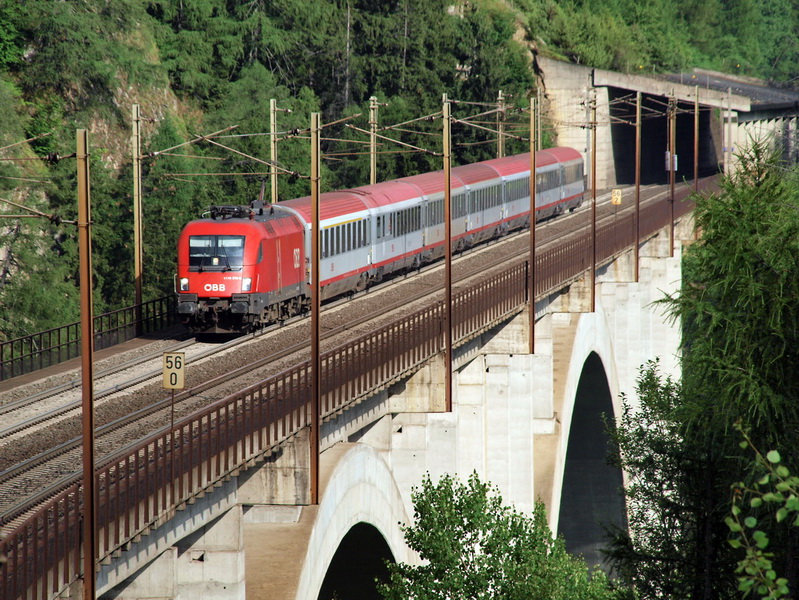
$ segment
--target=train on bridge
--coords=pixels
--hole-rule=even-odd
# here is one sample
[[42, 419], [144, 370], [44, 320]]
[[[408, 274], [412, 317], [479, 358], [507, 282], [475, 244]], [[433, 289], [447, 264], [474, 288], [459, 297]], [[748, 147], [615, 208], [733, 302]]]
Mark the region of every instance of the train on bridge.
[[[311, 293], [312, 203], [310, 196], [272, 204], [252, 203], [248, 206], [213, 206], [203, 218], [187, 223], [178, 240], [177, 280], [178, 312], [185, 327], [196, 333], [245, 332], [295, 315], [309, 309]], [[365, 289], [393, 273], [414, 269], [445, 256], [444, 204], [445, 182], [443, 170], [320, 195], [320, 280], [322, 300]], [[451, 236], [456, 252], [529, 225], [530, 201], [530, 155], [521, 154], [456, 167], [451, 170]], [[586, 188], [582, 155], [572, 148], [560, 147], [536, 152], [536, 221], [579, 208]]]

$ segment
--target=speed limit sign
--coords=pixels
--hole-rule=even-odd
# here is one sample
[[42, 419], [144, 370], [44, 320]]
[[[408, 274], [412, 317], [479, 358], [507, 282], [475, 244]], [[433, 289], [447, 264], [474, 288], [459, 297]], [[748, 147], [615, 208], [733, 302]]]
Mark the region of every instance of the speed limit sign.
[[184, 389], [185, 373], [185, 353], [181, 352], [168, 352], [163, 354], [163, 387], [166, 389]]

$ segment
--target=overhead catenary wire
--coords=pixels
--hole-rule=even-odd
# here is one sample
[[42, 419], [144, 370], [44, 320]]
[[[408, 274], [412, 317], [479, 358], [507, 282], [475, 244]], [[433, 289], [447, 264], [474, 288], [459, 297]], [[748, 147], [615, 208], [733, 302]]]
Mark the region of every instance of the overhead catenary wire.
[[381, 127], [378, 131], [387, 131], [399, 127], [413, 123], [424, 121], [431, 122], [436, 119], [441, 118], [442, 112], [438, 110], [438, 112], [433, 113], [420, 117], [399, 123], [393, 125]]
[[52, 135], [52, 132], [47, 132], [42, 134], [5, 146], [0, 148], [0, 152], [10, 148], [23, 144], [43, 138]]
[[[442, 154], [437, 152], [426, 149], [384, 136], [378, 134], [374, 134], [379, 138], [388, 141], [410, 148], [414, 149], [416, 151], [436, 156], [440, 156]], [[366, 134], [370, 134], [371, 132], [357, 127], [353, 125], [349, 124], [346, 126], [355, 130]]]
[[154, 157], [187, 145], [193, 144], [204, 140], [208, 142], [209, 138], [215, 137], [223, 133], [237, 128], [239, 125], [232, 125], [216, 132], [202, 136], [198, 136], [193, 139], [160, 151], [151, 152], [143, 157]]
[[[206, 173], [198, 172], [194, 173], [190, 172], [178, 173], [166, 173], [161, 176], [166, 178], [181, 177], [201, 177], [252, 176], [263, 176], [270, 175], [272, 171], [268, 171], [264, 172], [224, 172]], [[296, 172], [287, 171], [283, 174], [302, 179], [307, 179], [309, 177]]]
[[205, 139], [210, 143], [233, 153], [254, 161], [282, 171], [287, 174], [293, 174], [293, 172], [269, 161], [252, 156], [245, 153], [224, 145], [211, 139]]
[[[54, 214], [48, 214], [43, 212], [4, 198], [0, 198], [0, 202], [4, 202], [11, 205], [33, 213], [32, 216], [43, 217], [57, 224], [63, 223], [72, 224], [77, 224], [77, 221], [67, 220], [63, 220], [58, 216]], [[2, 215], [5, 217], [8, 215]]]

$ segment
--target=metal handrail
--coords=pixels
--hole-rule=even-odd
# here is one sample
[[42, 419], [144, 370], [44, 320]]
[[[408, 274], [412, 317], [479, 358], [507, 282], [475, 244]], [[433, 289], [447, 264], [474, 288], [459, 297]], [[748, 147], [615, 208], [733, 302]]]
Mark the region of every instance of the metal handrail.
[[[215, 484], [270, 453], [310, 425], [311, 361], [307, 361], [221, 400], [142, 441], [133, 448], [100, 464], [96, 472], [98, 560], [110, 559], [115, 552]], [[440, 301], [325, 353], [321, 358], [322, 415], [332, 415], [348, 405], [408, 374], [443, 349], [443, 311]], [[80, 576], [80, 565], [83, 499], [78, 475], [66, 488], [12, 527], [0, 544], [0, 551], [8, 557], [0, 567], [0, 600], [51, 598]], [[526, 302], [527, 261], [510, 266], [507, 270], [454, 296], [453, 338], [458, 344], [503, 320]], [[536, 269], [547, 277], [537, 277], [536, 297], [552, 290], [555, 280], [566, 283], [590, 268], [590, 241], [568, 244], [568, 250], [556, 246], [537, 256]], [[598, 260], [605, 262], [629, 245], [631, 220], [623, 219], [597, 232]], [[669, 208], [666, 202], [643, 208], [641, 235], [649, 236], [668, 224]], [[674, 214], [682, 215], [692, 209], [692, 202], [680, 202]]]
[[[36, 371], [80, 356], [81, 348], [81, 334], [80, 321], [7, 341], [0, 342], [0, 381]], [[171, 295], [109, 312], [94, 317], [94, 349], [99, 350], [175, 325], [177, 321], [175, 295]]]

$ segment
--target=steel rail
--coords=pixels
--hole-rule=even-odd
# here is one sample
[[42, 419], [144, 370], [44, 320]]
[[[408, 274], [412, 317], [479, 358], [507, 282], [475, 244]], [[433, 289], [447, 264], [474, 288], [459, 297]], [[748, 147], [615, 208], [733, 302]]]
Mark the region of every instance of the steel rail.
[[[307, 426], [309, 372], [306, 361], [276, 376], [220, 400], [180, 421], [168, 434], [159, 433], [139, 442], [127, 456], [116, 455], [104, 461], [96, 472], [100, 517], [100, 559], [104, 559], [162, 518], [220, 480], [230, 476]], [[359, 396], [380, 388], [413, 369], [440, 350], [440, 301], [325, 353], [322, 362], [326, 415], [343, 410]], [[6, 598], [6, 591], [45, 598], [48, 589], [57, 590], [80, 574], [79, 563], [75, 560], [80, 550], [78, 524], [82, 510], [80, 487], [76, 482], [25, 518], [20, 517], [0, 545], [9, 558], [0, 568], [0, 598]], [[523, 269], [516, 266], [460, 292], [455, 301], [458, 307], [453, 325], [455, 339], [464, 340], [516, 311], [526, 300]], [[585, 239], [567, 240], [565, 249], [558, 244], [537, 260], [535, 267], [543, 272], [535, 297], [555, 281], [564, 281], [586, 270]], [[630, 246], [627, 219], [600, 228], [600, 254], [604, 259]], [[642, 229], [647, 234], [668, 225], [668, 205], [660, 201], [647, 209]], [[680, 213], [691, 209], [680, 204]]]
[[[307, 343], [303, 342], [270, 354], [177, 394], [174, 399], [178, 403], [195, 397], [222, 383], [251, 372], [256, 369], [307, 348]], [[81, 439], [77, 437], [72, 440], [45, 451], [23, 462], [0, 473], [0, 485], [21, 474], [58, 456], [80, 447]], [[129, 414], [97, 428], [96, 433], [98, 438], [160, 411], [171, 405], [171, 397], [165, 397], [161, 401]], [[383, 306], [378, 310], [363, 317], [361, 321], [370, 321], [381, 315], [416, 301], [439, 294], [440, 290], [422, 290]], [[249, 336], [230, 341], [192, 358], [192, 363], [250, 340]], [[109, 388], [106, 392], [111, 393], [161, 375], [160, 369], [134, 379], [127, 383]], [[517, 265], [525, 261], [521, 253], [517, 255], [518, 260], [505, 256], [496, 260], [493, 266], [504, 264]], [[18, 509], [25, 501], [16, 504], [14, 510], [7, 510], [0, 515], [0, 524], [17, 516]], [[352, 326], [346, 324], [326, 331], [323, 337], [326, 339], [342, 333]], [[63, 482], [50, 486], [42, 493], [43, 497], [50, 496], [63, 488]], [[549, 293], [556, 287], [563, 285], [563, 281], [546, 285], [541, 292]], [[542, 244], [541, 250], [545, 251], [560, 242], [554, 239]], [[502, 241], [512, 242], [524, 233], [520, 233], [504, 237]], [[465, 274], [455, 279], [454, 283], [460, 283], [474, 274]], [[602, 216], [602, 222], [614, 220], [618, 217], [610, 214]], [[470, 253], [479, 249], [473, 248], [460, 255], [459, 260], [467, 258]], [[661, 196], [665, 196], [666, 192], [660, 192], [647, 200], [654, 202]], [[440, 264], [426, 265], [425, 270], [441, 268]], [[601, 264], [611, 261], [614, 256], [607, 256]], [[72, 404], [73, 408], [80, 405], [78, 401]], [[369, 290], [358, 294], [368, 294]]]

